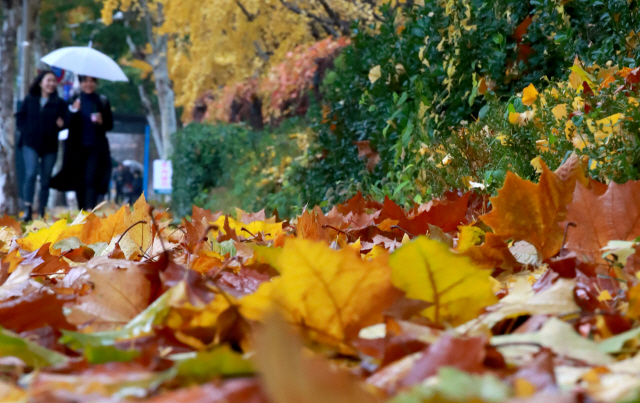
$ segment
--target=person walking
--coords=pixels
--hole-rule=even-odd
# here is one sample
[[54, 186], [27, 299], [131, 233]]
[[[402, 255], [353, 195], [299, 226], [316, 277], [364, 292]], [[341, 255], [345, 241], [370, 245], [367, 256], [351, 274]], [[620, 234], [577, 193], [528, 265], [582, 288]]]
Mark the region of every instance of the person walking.
[[110, 103], [106, 96], [97, 94], [96, 90], [98, 82], [95, 78], [87, 76], [79, 76], [81, 91], [79, 95], [73, 97], [70, 102], [69, 135], [65, 145], [65, 152], [62, 169], [52, 180], [52, 187], [65, 191], [75, 191], [79, 208], [89, 211], [95, 207], [99, 196], [108, 192], [111, 175], [111, 158], [106, 133], [113, 128], [113, 117]]
[[32, 204], [34, 200], [37, 175], [40, 174], [40, 189], [38, 203], [38, 215], [43, 218], [48, 200], [51, 176], [57, 158], [58, 144], [58, 132], [64, 128], [68, 114], [67, 105], [57, 94], [57, 83], [55, 75], [51, 70], [44, 70], [36, 77], [16, 116], [17, 124], [20, 134], [19, 144], [22, 148], [25, 167], [25, 180], [22, 186], [25, 200], [25, 214], [23, 218], [26, 223], [32, 219]]

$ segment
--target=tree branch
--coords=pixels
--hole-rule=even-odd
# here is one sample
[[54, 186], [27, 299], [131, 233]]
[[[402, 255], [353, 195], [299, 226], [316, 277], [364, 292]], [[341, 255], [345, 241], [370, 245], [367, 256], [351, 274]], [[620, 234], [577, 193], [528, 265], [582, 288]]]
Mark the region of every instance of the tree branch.
[[341, 29], [343, 35], [349, 35], [350, 31], [349, 29], [348, 22], [342, 21], [339, 14], [333, 10], [325, 0], [317, 0], [322, 6], [327, 14], [333, 21], [334, 25], [335, 25]]
[[253, 14], [249, 12], [239, 0], [236, 0], [236, 3], [245, 15], [246, 16], [248, 21], [251, 22], [256, 18], [258, 14]]
[[256, 51], [259, 57], [263, 59], [264, 61], [268, 61], [269, 59], [269, 54], [268, 54], [263, 50], [262, 49], [258, 41], [255, 41], [253, 42], [256, 49]]
[[333, 21], [322, 18], [307, 11], [302, 10], [296, 6], [284, 0], [279, 1], [288, 9], [297, 14], [307, 16], [313, 20], [319, 23], [327, 33], [335, 37], [340, 37], [341, 35], [335, 30]]

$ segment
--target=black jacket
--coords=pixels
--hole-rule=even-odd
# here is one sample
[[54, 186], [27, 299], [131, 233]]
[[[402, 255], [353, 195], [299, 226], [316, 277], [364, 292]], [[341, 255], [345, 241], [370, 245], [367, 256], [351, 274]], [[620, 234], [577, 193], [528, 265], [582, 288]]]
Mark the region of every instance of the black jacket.
[[[59, 173], [51, 179], [51, 187], [63, 191], [79, 191], [83, 189], [85, 168], [83, 164], [86, 159], [86, 151], [82, 143], [82, 120], [80, 112], [74, 113], [70, 112], [68, 121], [69, 135], [66, 141], [62, 168]], [[97, 138], [97, 143], [94, 148], [95, 152], [95, 158], [99, 158], [97, 171], [94, 185], [98, 195], [107, 193], [111, 176], [111, 157], [106, 133], [113, 128], [113, 117], [110, 103], [105, 96], [99, 94], [98, 99], [97, 111], [102, 114], [103, 124], [95, 126]], [[70, 101], [71, 106], [79, 96], [75, 96]]]
[[39, 155], [51, 153], [57, 153], [58, 147], [58, 131], [65, 129], [57, 126], [56, 122], [58, 118], [62, 118], [67, 122], [69, 118], [69, 112], [66, 103], [54, 93], [49, 98], [44, 107], [40, 107], [40, 97], [36, 97], [31, 95], [27, 95], [22, 104], [20, 109], [16, 115], [18, 128], [20, 133], [19, 146], [27, 146], [36, 150]]

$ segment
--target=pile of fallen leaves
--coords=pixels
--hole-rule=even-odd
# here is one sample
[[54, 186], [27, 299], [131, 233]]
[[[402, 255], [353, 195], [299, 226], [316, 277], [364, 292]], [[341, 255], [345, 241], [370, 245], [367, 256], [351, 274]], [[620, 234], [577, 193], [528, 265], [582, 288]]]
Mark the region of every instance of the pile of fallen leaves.
[[388, 199], [381, 203], [358, 195], [325, 214], [316, 206], [290, 222], [238, 210], [235, 218], [194, 207], [191, 219], [174, 226], [168, 213], [155, 211], [142, 199], [107, 216], [95, 211], [50, 224], [34, 223], [25, 230], [9, 217], [2, 218], [0, 289], [0, 401], [111, 402], [124, 400], [158, 402], [411, 402], [586, 401], [617, 401], [636, 398], [640, 387], [640, 247], [640, 182], [602, 184], [585, 177], [581, 161], [573, 155], [554, 173], [545, 166], [537, 185], [510, 174], [497, 197], [491, 199], [472, 193], [449, 193], [442, 199], [405, 210]]

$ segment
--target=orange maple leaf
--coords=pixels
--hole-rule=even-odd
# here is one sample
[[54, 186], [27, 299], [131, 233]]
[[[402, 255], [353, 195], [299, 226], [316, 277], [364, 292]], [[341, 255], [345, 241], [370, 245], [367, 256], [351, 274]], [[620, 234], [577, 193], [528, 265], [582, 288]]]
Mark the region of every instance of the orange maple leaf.
[[520, 265], [510, 251], [507, 244], [499, 237], [492, 233], [485, 233], [485, 241], [482, 245], [476, 246], [475, 245], [465, 250], [462, 254], [469, 257], [475, 264], [484, 269], [488, 269], [501, 268], [506, 270], [511, 269]]
[[551, 257], [558, 253], [562, 246], [563, 229], [559, 224], [565, 219], [567, 212], [567, 205], [571, 202], [575, 185], [577, 180], [584, 181], [584, 175], [578, 158], [574, 153], [555, 173], [550, 170], [542, 160], [541, 164], [543, 171], [538, 184], [519, 178], [516, 174], [508, 172], [504, 185], [499, 191], [497, 197], [491, 197], [493, 208], [491, 212], [480, 218], [493, 229], [494, 233], [504, 239], [524, 240], [534, 246], [543, 259]]
[[584, 257], [596, 263], [605, 264], [601, 249], [607, 245], [610, 240], [616, 240], [631, 241], [640, 235], [640, 181], [630, 181], [624, 184], [611, 183], [605, 193], [600, 195], [582, 186], [576, 187], [572, 202], [568, 207], [567, 222], [575, 223], [576, 227], [568, 231], [566, 248], [575, 252], [580, 257]]

